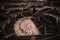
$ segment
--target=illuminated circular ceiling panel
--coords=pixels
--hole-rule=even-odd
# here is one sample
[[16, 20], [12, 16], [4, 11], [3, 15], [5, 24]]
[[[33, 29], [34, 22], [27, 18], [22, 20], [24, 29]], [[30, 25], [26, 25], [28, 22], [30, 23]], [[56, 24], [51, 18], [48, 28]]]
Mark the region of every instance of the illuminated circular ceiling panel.
[[23, 18], [19, 19], [15, 24], [14, 27], [15, 32], [17, 36], [25, 36], [34, 35], [38, 35], [39, 33], [39, 32], [36, 26], [32, 20], [28, 18]]

